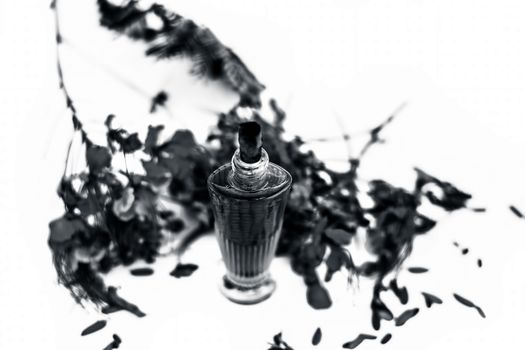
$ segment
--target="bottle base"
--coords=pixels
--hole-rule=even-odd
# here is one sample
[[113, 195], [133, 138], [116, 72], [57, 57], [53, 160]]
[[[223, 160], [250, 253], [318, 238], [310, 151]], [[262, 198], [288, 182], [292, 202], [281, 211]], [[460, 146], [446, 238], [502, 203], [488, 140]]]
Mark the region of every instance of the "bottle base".
[[231, 301], [239, 304], [248, 305], [259, 303], [267, 299], [272, 295], [276, 288], [276, 282], [269, 276], [264, 282], [257, 286], [248, 288], [239, 286], [232, 282], [225, 275], [221, 280], [219, 287], [220, 290], [225, 297]]

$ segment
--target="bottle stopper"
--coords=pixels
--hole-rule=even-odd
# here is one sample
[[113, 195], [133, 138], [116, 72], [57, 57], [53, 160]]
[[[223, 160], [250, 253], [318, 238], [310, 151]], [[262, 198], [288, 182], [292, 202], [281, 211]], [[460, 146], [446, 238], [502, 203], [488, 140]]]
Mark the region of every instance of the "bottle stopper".
[[262, 143], [262, 131], [260, 126], [257, 122], [251, 121], [253, 122], [245, 122], [240, 124], [239, 129], [239, 134], [240, 156], [241, 160], [246, 163], [255, 163], [259, 161], [261, 157]]

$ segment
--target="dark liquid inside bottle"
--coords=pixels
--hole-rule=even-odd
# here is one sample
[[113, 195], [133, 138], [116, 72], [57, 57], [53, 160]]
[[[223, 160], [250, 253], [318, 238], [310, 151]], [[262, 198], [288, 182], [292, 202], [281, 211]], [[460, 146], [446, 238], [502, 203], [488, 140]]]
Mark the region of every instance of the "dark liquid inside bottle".
[[210, 176], [208, 183], [215, 219], [215, 227], [220, 248], [227, 270], [225, 278], [237, 288], [244, 289], [256, 288], [269, 279], [269, 266], [274, 256], [281, 230], [284, 213], [292, 180], [288, 171], [270, 162], [264, 174], [263, 185], [256, 190], [246, 191], [234, 186], [232, 182], [232, 164], [223, 165]]

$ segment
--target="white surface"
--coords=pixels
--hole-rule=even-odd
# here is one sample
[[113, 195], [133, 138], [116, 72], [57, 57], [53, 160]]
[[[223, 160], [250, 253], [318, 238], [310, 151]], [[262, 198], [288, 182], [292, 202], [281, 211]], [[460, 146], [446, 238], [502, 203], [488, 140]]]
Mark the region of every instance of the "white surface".
[[[387, 347], [368, 341], [359, 349], [447, 349], [522, 349], [523, 317], [525, 310], [525, 221], [518, 220], [507, 209], [511, 202], [525, 210], [524, 118], [525, 72], [525, 2], [519, 1], [385, 1], [259, 1], [255, 2], [183, 0], [169, 2], [175, 10], [211, 28], [224, 43], [232, 47], [268, 88], [267, 97], [275, 96], [289, 114], [288, 128], [292, 133], [315, 137], [339, 134], [338, 114], [350, 133], [374, 126], [405, 100], [410, 104], [385, 134], [389, 144], [373, 148], [362, 167], [362, 178], [384, 178], [399, 186], [412, 186], [414, 175], [411, 166], [418, 166], [474, 194], [473, 206], [488, 207], [486, 215], [462, 212], [449, 216], [439, 213], [440, 225], [428, 235], [417, 239], [414, 251], [406, 265], [429, 266], [432, 273], [414, 276], [402, 271], [398, 280], [409, 287], [410, 305], [423, 308], [419, 315], [397, 330], [384, 326], [378, 337], [391, 330], [394, 336]], [[122, 286], [122, 295], [137, 303], [149, 315], [141, 320], [124, 313], [112, 315], [106, 330], [81, 339], [80, 330], [103, 316], [77, 307], [64, 289], [56, 285], [47, 244], [47, 222], [61, 213], [61, 205], [55, 193], [72, 127], [57, 86], [52, 20], [47, 1], [0, 1], [0, 156], [2, 167], [0, 174], [0, 349], [103, 349], [114, 331], [123, 337], [122, 349], [264, 349], [275, 333], [283, 330], [285, 339], [296, 349], [307, 349], [316, 326], [321, 326], [324, 335], [319, 349], [335, 349], [361, 332], [371, 333], [369, 309], [370, 284], [362, 280], [360, 292], [347, 291], [341, 273], [329, 285], [335, 305], [327, 311], [314, 311], [306, 305], [303, 282], [290, 269], [286, 261], [276, 260], [272, 269], [279, 286], [274, 296], [263, 304], [245, 308], [228, 302], [219, 295], [215, 285], [221, 269], [218, 248], [211, 237], [196, 244], [184, 258], [201, 266], [191, 278], [178, 280], [167, 275], [174, 263], [170, 258], [157, 263], [154, 277], [131, 277], [122, 269], [110, 275], [111, 281]], [[113, 112], [124, 127], [141, 131], [149, 123], [169, 123], [174, 127], [188, 125], [202, 137], [215, 120], [211, 111], [227, 110], [236, 97], [212, 84], [197, 83], [185, 74], [188, 65], [178, 62], [158, 62], [143, 57], [143, 45], [119, 38], [97, 26], [94, 1], [62, 0], [63, 36], [75, 46], [63, 46], [64, 73], [82, 119], [92, 134], [100, 138], [105, 115]], [[149, 101], [108, 75], [100, 66], [109, 66], [152, 96], [162, 88], [170, 93], [170, 108], [174, 115], [148, 115]], [[315, 149], [326, 159], [344, 159], [347, 154], [342, 142]], [[486, 320], [452, 299], [453, 291], [466, 296], [484, 308]], [[427, 310], [418, 292], [426, 291], [444, 298], [444, 304]], [[471, 249], [469, 255], [463, 257], [451, 243], [454, 239]], [[477, 257], [483, 258], [484, 268], [476, 268]], [[392, 306], [396, 315], [404, 308]]]

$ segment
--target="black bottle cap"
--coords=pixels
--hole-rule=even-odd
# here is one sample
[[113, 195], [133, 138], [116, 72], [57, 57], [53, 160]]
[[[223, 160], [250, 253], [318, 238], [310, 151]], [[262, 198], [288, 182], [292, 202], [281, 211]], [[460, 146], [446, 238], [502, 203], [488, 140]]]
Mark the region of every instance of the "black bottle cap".
[[245, 122], [240, 124], [239, 129], [239, 133], [240, 155], [241, 160], [246, 163], [254, 163], [260, 160], [261, 156], [262, 142], [262, 134], [260, 125], [256, 122]]

